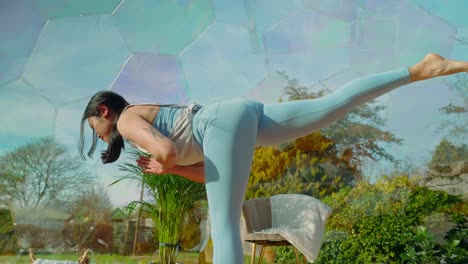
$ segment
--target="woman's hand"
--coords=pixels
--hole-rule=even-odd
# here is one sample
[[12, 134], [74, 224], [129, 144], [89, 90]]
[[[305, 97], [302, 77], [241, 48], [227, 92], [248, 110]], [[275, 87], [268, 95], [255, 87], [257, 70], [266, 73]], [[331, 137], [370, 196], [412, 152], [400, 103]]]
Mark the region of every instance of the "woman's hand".
[[143, 169], [142, 171], [143, 173], [158, 174], [163, 174], [167, 173], [168, 169], [165, 169], [163, 165], [155, 159], [151, 157], [147, 157], [141, 156], [137, 159], [137, 165], [139, 166]]

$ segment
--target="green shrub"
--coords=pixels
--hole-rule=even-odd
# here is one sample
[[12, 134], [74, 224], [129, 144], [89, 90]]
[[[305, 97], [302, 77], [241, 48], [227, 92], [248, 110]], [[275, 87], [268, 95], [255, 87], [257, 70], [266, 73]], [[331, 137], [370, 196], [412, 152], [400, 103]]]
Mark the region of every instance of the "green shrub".
[[[398, 263], [402, 262], [400, 255], [408, 252], [407, 245], [415, 245], [415, 251], [421, 250], [415, 244], [419, 238], [417, 226], [422, 225], [426, 217], [435, 213], [443, 214], [466, 211], [466, 203], [458, 197], [442, 191], [436, 191], [415, 185], [406, 175], [392, 178], [384, 178], [373, 184], [364, 181], [359, 183], [354, 188], [347, 188], [324, 199], [325, 203], [329, 204], [333, 209], [333, 214], [327, 222], [327, 231], [317, 263]], [[465, 241], [459, 237], [467, 234], [458, 229], [456, 239], [448, 239], [447, 246], [460, 254], [459, 247], [464, 249], [464, 245], [455, 245], [457, 240]], [[437, 245], [429, 243], [426, 247], [431, 247], [438, 251]]]
[[342, 253], [344, 253], [344, 243], [348, 238], [348, 233], [341, 231], [330, 231], [325, 234], [323, 242], [320, 253], [316, 262], [319, 263], [326, 263], [335, 264], [348, 263], [350, 259]]
[[[373, 184], [365, 181], [360, 182], [354, 187], [345, 188], [323, 199], [324, 202], [333, 208], [333, 213], [327, 222], [326, 231], [321, 250], [316, 263], [405, 263], [416, 257], [416, 262], [409, 263], [422, 263], [422, 254], [429, 255], [427, 259], [428, 263], [437, 257], [436, 261], [443, 260], [447, 263], [458, 263], [466, 254], [468, 239], [466, 228], [467, 203], [462, 201], [460, 197], [418, 186], [405, 175], [392, 178], [383, 178]], [[423, 235], [417, 226], [425, 225], [424, 221], [429, 217], [434, 220], [434, 215], [440, 215], [439, 222], [433, 222], [435, 229], [446, 222], [445, 217], [449, 214], [455, 214], [453, 221], [457, 225], [446, 234], [443, 245], [437, 244], [431, 235]], [[294, 263], [294, 254], [291, 250], [277, 251], [277, 263]], [[409, 258], [403, 260], [402, 256]]]
[[452, 229], [448, 231], [444, 238], [445, 240], [443, 244], [438, 244], [430, 233], [422, 226], [417, 227], [416, 235], [414, 236], [412, 241], [406, 247], [404, 253], [400, 254], [400, 257], [403, 261], [403, 263], [436, 263], [459, 264], [468, 263], [468, 227], [466, 217], [460, 214], [453, 214], [451, 217], [455, 225]]
[[449, 206], [460, 203], [462, 201], [460, 197], [448, 194], [447, 192], [430, 190], [425, 187], [416, 187], [411, 193], [408, 198], [405, 208], [405, 213], [406, 217], [412, 218], [418, 224], [422, 221], [423, 217], [428, 215], [434, 212], [441, 211], [449, 208]]
[[411, 240], [413, 233], [408, 223], [408, 220], [398, 215], [392, 214], [387, 215], [373, 215], [364, 217], [355, 224], [352, 230], [349, 234], [345, 232], [327, 232], [317, 263], [397, 263], [399, 254], [403, 252], [407, 242]]
[[16, 249], [16, 236], [14, 231], [14, 227], [12, 219], [10, 210], [6, 209], [0, 209], [0, 253], [14, 253]]
[[[289, 246], [279, 246], [281, 247], [276, 247], [275, 252], [275, 258], [274, 262], [276, 263], [287, 264], [294, 264], [296, 263], [296, 259], [293, 247]], [[304, 263], [305, 259], [304, 255], [299, 251], [298, 252], [299, 258], [301, 263]]]

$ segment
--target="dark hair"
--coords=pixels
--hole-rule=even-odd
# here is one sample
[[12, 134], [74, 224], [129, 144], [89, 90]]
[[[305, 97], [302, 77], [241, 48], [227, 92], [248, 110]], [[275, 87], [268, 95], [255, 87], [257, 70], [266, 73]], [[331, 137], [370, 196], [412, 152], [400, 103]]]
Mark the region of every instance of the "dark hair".
[[[129, 104], [123, 97], [116, 93], [111, 91], [101, 91], [93, 95], [85, 109], [81, 121], [79, 146], [78, 146], [81, 157], [85, 159], [83, 152], [84, 146], [84, 139], [83, 135], [84, 129], [84, 123], [87, 118], [94, 116], [100, 117], [102, 113], [98, 110], [100, 105], [106, 105], [115, 115], [114, 125], [111, 133], [108, 139], [108, 146], [107, 150], [101, 153], [101, 158], [103, 163], [110, 163], [116, 161], [119, 157], [124, 146], [124, 141], [117, 129], [117, 122], [118, 118], [124, 109]], [[97, 135], [93, 130], [93, 135], [92, 144], [88, 153], [88, 157], [92, 158], [94, 152], [96, 148], [97, 140]]]

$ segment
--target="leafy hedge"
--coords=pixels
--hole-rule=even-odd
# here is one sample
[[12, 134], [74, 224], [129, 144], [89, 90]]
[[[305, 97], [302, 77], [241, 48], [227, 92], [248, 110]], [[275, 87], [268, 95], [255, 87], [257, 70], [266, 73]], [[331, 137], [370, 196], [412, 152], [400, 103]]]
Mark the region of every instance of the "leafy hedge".
[[16, 236], [14, 233], [14, 228], [11, 216], [11, 214], [10, 210], [0, 208], [0, 253], [14, 253], [16, 249]]
[[[361, 182], [352, 188], [345, 188], [322, 200], [334, 209], [333, 214], [327, 223], [327, 229], [319, 257], [315, 263], [429, 263], [468, 263], [467, 245], [468, 241], [468, 231], [466, 223], [468, 204], [460, 198], [442, 191], [435, 191], [416, 185], [406, 176], [382, 179], [374, 184], [367, 182]], [[426, 227], [428, 218], [437, 213], [443, 215], [452, 216], [452, 228], [445, 234], [444, 241], [436, 241]], [[291, 249], [280, 248], [277, 252], [276, 263], [294, 263], [294, 256]], [[447, 225], [446, 221], [440, 221], [439, 225]]]

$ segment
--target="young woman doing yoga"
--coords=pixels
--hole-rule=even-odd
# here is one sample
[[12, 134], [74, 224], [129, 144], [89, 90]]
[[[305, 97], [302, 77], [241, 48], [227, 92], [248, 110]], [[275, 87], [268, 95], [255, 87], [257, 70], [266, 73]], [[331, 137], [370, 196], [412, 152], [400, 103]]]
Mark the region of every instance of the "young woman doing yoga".
[[301, 137], [325, 127], [341, 118], [356, 107], [392, 90], [410, 83], [435, 77], [463, 72], [468, 72], [468, 62], [450, 60], [431, 53], [418, 63], [408, 68], [402, 68], [358, 78], [332, 93], [320, 98], [268, 104], [242, 99], [222, 101], [205, 106], [194, 105], [186, 106], [148, 104], [140, 105], [130, 105], [123, 97], [110, 91], [99, 92], [91, 98], [84, 112], [81, 123], [80, 151], [83, 155], [83, 128], [86, 122], [94, 132], [92, 146], [88, 153], [90, 157], [95, 150], [97, 137], [108, 143], [107, 150], [102, 153], [102, 162], [107, 163], [117, 160], [124, 146], [124, 139], [143, 148], [151, 154], [151, 158], [141, 157], [136, 162], [146, 173], [159, 174], [176, 174], [206, 185], [214, 246], [214, 254], [213, 259], [215, 264], [243, 263], [243, 253], [240, 236], [239, 226], [242, 205], [247, 184], [255, 146], [275, 145]]

